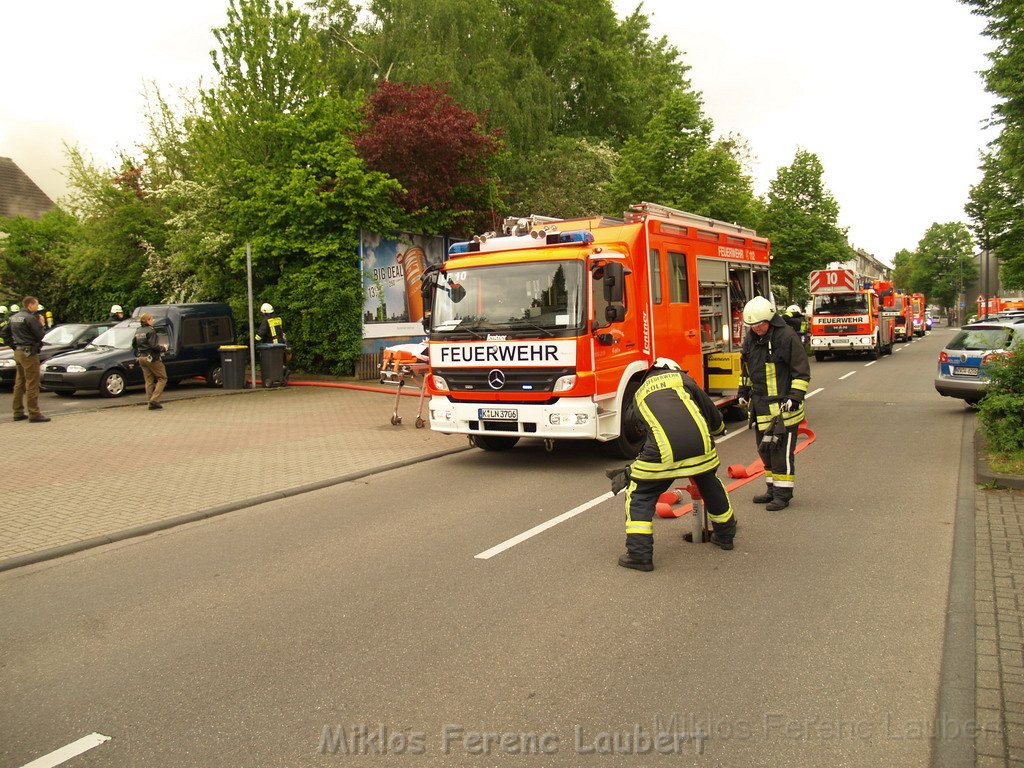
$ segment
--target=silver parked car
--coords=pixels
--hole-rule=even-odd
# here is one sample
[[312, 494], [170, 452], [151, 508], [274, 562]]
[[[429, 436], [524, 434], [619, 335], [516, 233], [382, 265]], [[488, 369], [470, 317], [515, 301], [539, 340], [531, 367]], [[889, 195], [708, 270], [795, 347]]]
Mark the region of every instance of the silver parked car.
[[939, 394], [962, 399], [969, 403], [977, 403], [983, 398], [988, 381], [985, 370], [985, 365], [994, 359], [1011, 353], [1024, 353], [1024, 321], [990, 320], [965, 325], [939, 353], [937, 374], [934, 383]]

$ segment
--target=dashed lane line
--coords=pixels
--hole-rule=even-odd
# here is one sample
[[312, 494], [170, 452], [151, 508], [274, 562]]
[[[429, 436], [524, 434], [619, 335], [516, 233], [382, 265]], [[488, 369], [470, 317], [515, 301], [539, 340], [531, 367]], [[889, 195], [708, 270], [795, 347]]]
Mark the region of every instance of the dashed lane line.
[[839, 378], [840, 381], [845, 379], [855, 374], [856, 372], [857, 371], [852, 371], [840, 377]]

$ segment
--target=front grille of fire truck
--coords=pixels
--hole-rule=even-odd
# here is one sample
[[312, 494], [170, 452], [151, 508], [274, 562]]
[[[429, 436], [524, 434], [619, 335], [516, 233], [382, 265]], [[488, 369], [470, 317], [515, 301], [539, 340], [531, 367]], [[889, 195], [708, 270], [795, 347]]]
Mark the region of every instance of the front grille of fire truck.
[[449, 391], [462, 391], [480, 393], [537, 393], [552, 392], [556, 380], [563, 376], [575, 374], [575, 368], [498, 368], [504, 375], [504, 386], [497, 390], [489, 385], [489, 375], [493, 368], [478, 369], [450, 368], [448, 369], [433, 369], [433, 373], [444, 378], [449, 387]]
[[833, 325], [824, 327], [827, 334], [854, 333], [857, 329], [857, 326], [852, 324], [850, 325]]

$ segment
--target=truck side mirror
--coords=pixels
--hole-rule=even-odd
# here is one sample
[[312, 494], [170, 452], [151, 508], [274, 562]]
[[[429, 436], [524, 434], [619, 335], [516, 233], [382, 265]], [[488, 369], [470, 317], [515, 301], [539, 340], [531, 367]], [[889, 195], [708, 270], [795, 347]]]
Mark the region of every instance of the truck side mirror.
[[605, 300], [610, 303], [622, 303], [624, 294], [624, 283], [625, 269], [621, 263], [610, 261], [603, 265], [603, 290]]
[[609, 304], [605, 309], [605, 319], [609, 325], [610, 324], [621, 322], [625, 319], [625, 308], [620, 304]]

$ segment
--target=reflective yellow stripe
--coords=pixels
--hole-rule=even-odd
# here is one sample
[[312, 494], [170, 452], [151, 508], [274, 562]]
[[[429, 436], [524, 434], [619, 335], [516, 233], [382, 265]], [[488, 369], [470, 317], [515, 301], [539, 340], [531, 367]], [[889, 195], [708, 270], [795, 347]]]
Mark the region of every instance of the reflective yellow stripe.
[[727, 521], [732, 518], [733, 514], [731, 503], [729, 507], [723, 514], [719, 515], [713, 515], [708, 512], [708, 517], [712, 522], [717, 523], [723, 523]]
[[646, 403], [646, 396], [647, 392], [643, 392], [642, 397], [639, 392], [636, 400], [648, 426], [652, 433], [658, 446], [659, 454], [665, 462], [671, 461], [672, 457], [671, 447], [667, 437], [662, 426], [653, 415], [653, 413]]
[[637, 460], [631, 466], [631, 477], [638, 479], [662, 479], [668, 477], [691, 476], [719, 467], [719, 460], [716, 452], [712, 451], [711, 453], [696, 457], [691, 457], [680, 461], [667, 464]]
[[809, 386], [809, 381], [801, 379], [794, 379], [791, 383], [791, 388], [798, 391], [806, 392]]
[[631, 521], [626, 524], [625, 531], [628, 534], [653, 535], [653, 523], [644, 521]]
[[776, 367], [774, 363], [766, 363], [765, 367], [766, 373], [766, 379], [767, 393], [769, 397], [774, 397], [778, 395], [778, 391]]

